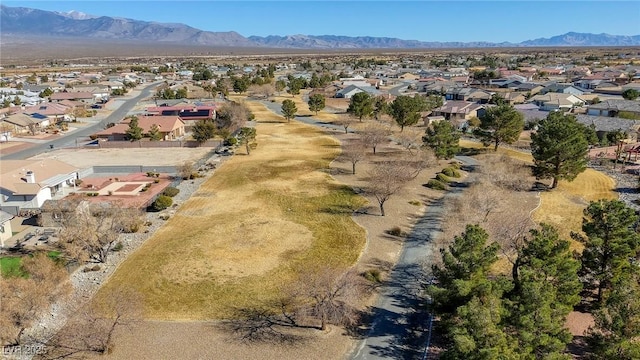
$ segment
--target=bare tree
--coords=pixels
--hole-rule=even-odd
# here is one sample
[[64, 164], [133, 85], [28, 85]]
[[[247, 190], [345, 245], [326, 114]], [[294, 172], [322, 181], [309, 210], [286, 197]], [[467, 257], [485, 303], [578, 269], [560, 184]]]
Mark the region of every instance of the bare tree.
[[356, 121], [356, 120], [349, 115], [342, 115], [333, 123], [335, 124], [343, 127], [346, 135], [348, 132], [348, 128], [353, 125]]
[[377, 122], [369, 122], [364, 128], [361, 132], [363, 143], [368, 147], [372, 148], [375, 155], [377, 146], [386, 141], [391, 133], [390, 129], [388, 127]]
[[374, 165], [369, 174], [369, 193], [375, 197], [379, 205], [381, 216], [385, 216], [384, 204], [408, 182], [417, 176], [420, 170], [414, 162], [400, 161], [384, 161]]
[[104, 263], [122, 233], [135, 232], [139, 230], [142, 220], [142, 213], [136, 209], [119, 208], [116, 204], [84, 204], [65, 222], [59, 236], [59, 242], [61, 246], [69, 256], [81, 262], [94, 261]]
[[116, 331], [120, 328], [130, 328], [142, 319], [143, 302], [140, 294], [130, 289], [116, 289], [108, 296], [104, 297], [105, 301], [99, 304], [93, 303], [87, 304], [81, 308], [75, 310], [65, 326], [46, 343], [46, 353], [43, 357], [47, 359], [74, 358], [85, 358], [91, 354], [105, 354], [111, 351], [115, 345], [114, 338]]
[[361, 161], [366, 157], [366, 148], [360, 139], [355, 139], [343, 146], [343, 150], [340, 158], [351, 163], [352, 165], [352, 174], [356, 175], [356, 164]]
[[184, 180], [189, 179], [194, 172], [195, 170], [194, 163], [190, 161], [185, 161], [185, 162], [178, 166], [177, 169], [177, 174]]
[[246, 122], [252, 118], [252, 113], [244, 103], [230, 102], [226, 104], [216, 112], [216, 126], [219, 130], [223, 130], [228, 133], [232, 134], [241, 128], [245, 126]]
[[263, 84], [259, 85], [255, 84], [250, 86], [248, 91], [254, 95], [252, 96], [256, 96], [261, 97], [267, 99], [271, 97], [275, 94], [276, 90], [274, 84], [268, 83], [267, 84]]
[[290, 299], [295, 299], [291, 302], [297, 305], [297, 315], [310, 317], [319, 322], [319, 329], [325, 330], [327, 324], [346, 325], [352, 325], [357, 321], [358, 313], [355, 304], [361, 294], [363, 287], [362, 277], [358, 276], [356, 272], [351, 270], [345, 272], [340, 269], [325, 267], [318, 269], [308, 269], [284, 291]]
[[46, 312], [53, 303], [67, 296], [71, 290], [68, 274], [65, 268], [58, 265], [45, 254], [41, 253], [31, 257], [24, 258], [22, 267], [29, 277], [15, 277], [3, 278], [0, 282], [0, 345], [16, 345], [21, 343], [24, 331], [28, 328]]
[[420, 148], [423, 143], [422, 138], [423, 132], [418, 129], [412, 128], [407, 128], [406, 131], [399, 133], [396, 137], [396, 141], [402, 146], [406, 149], [412, 154], [414, 149]]

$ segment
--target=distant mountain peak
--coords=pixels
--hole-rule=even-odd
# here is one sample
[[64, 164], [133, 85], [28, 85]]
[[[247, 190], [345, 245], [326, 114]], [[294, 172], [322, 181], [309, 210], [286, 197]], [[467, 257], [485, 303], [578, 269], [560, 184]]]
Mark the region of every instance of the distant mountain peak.
[[386, 37], [327, 35], [307, 35], [301, 34], [258, 36], [245, 37], [234, 31], [217, 32], [205, 31], [183, 24], [151, 22], [124, 18], [92, 15], [73, 10], [65, 12], [55, 12], [19, 7], [10, 7], [0, 4], [0, 34], [4, 38], [15, 35], [72, 37], [90, 39], [129, 40], [158, 43], [190, 45], [248, 47], [290, 48], [295, 49], [351, 49], [456, 48], [516, 47], [601, 46], [640, 46], [640, 35], [631, 36], [570, 32], [548, 38], [539, 38], [518, 43], [500, 42], [447, 42], [408, 40]]
[[74, 10], [71, 10], [67, 12], [53, 12], [55, 13], [62, 16], [72, 19], [79, 20], [84, 20], [89, 19], [98, 18], [99, 16], [92, 15], [82, 12]]

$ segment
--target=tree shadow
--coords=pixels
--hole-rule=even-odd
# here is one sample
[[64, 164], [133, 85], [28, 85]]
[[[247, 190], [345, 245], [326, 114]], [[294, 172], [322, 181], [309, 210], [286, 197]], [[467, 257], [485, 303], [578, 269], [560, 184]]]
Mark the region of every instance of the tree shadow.
[[261, 308], [234, 308], [232, 319], [224, 321], [214, 324], [215, 327], [231, 335], [233, 339], [242, 343], [264, 343], [291, 346], [309, 340], [307, 336], [291, 331], [295, 328], [302, 329], [309, 329], [314, 327], [297, 325], [292, 319], [287, 318], [282, 315], [275, 314], [269, 310]]

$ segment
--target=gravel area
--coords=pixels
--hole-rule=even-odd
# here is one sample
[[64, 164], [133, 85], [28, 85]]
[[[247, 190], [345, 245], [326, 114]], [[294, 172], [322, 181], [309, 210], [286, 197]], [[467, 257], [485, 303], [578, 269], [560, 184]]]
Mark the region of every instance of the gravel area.
[[[73, 314], [75, 309], [79, 308], [93, 297], [100, 287], [114, 272], [121, 263], [159, 229], [163, 226], [166, 220], [165, 216], [172, 216], [180, 206], [191, 197], [193, 193], [197, 191], [201, 184], [211, 177], [215, 170], [209, 170], [204, 173], [204, 176], [193, 180], [182, 180], [176, 187], [181, 191], [173, 199], [175, 205], [168, 209], [161, 212], [150, 212], [145, 214], [146, 219], [150, 224], [144, 232], [129, 234], [121, 234], [119, 240], [123, 245], [122, 250], [110, 254], [106, 263], [100, 264], [100, 270], [96, 271], [83, 272], [82, 269], [93, 264], [84, 265], [75, 270], [70, 276], [70, 280], [73, 286], [73, 292], [68, 300], [61, 303], [55, 303], [50, 310], [38, 323], [24, 333], [25, 339], [48, 339], [57, 331], [64, 326], [69, 314]], [[213, 155], [204, 162], [220, 166], [227, 157]], [[21, 359], [27, 359], [24, 355]]]
[[[616, 181], [616, 190], [619, 195], [619, 199], [625, 202], [630, 207], [634, 208], [637, 212], [640, 211], [640, 196], [639, 187], [640, 183], [637, 175], [639, 170], [637, 167], [634, 167], [633, 173], [626, 172], [622, 173], [620, 168], [615, 170], [609, 167], [597, 165], [589, 165], [594, 169], [605, 173]], [[629, 171], [628, 166], [626, 171]]]

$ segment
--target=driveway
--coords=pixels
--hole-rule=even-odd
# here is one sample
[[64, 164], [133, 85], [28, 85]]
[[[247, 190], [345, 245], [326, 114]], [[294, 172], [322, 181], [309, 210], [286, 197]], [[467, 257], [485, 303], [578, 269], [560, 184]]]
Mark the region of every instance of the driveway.
[[140, 100], [150, 96], [152, 92], [160, 82], [155, 82], [147, 86], [136, 96], [125, 101], [109, 115], [99, 122], [72, 132], [54, 140], [45, 141], [23, 150], [8, 154], [0, 155], [0, 159], [7, 160], [19, 160], [26, 159], [41, 153], [54, 149], [77, 146], [77, 142], [80, 138], [83, 141], [90, 135], [100, 130], [104, 129], [105, 125], [111, 122], [116, 123], [120, 122], [127, 114]]
[[[424, 215], [414, 226], [411, 233], [404, 242], [401, 254], [373, 309], [373, 317], [370, 329], [365, 337], [358, 345], [349, 358], [355, 360], [390, 359], [422, 359], [430, 339], [429, 326], [431, 315], [419, 311], [420, 305], [427, 301], [424, 297], [423, 291], [429, 268], [429, 259], [434, 250], [431, 241], [441, 235], [441, 228], [444, 204], [460, 194], [465, 189], [469, 176], [464, 181], [456, 185], [439, 200], [429, 205]], [[455, 158], [462, 162], [468, 171], [472, 171], [478, 163], [475, 159], [465, 156], [459, 156]]]

